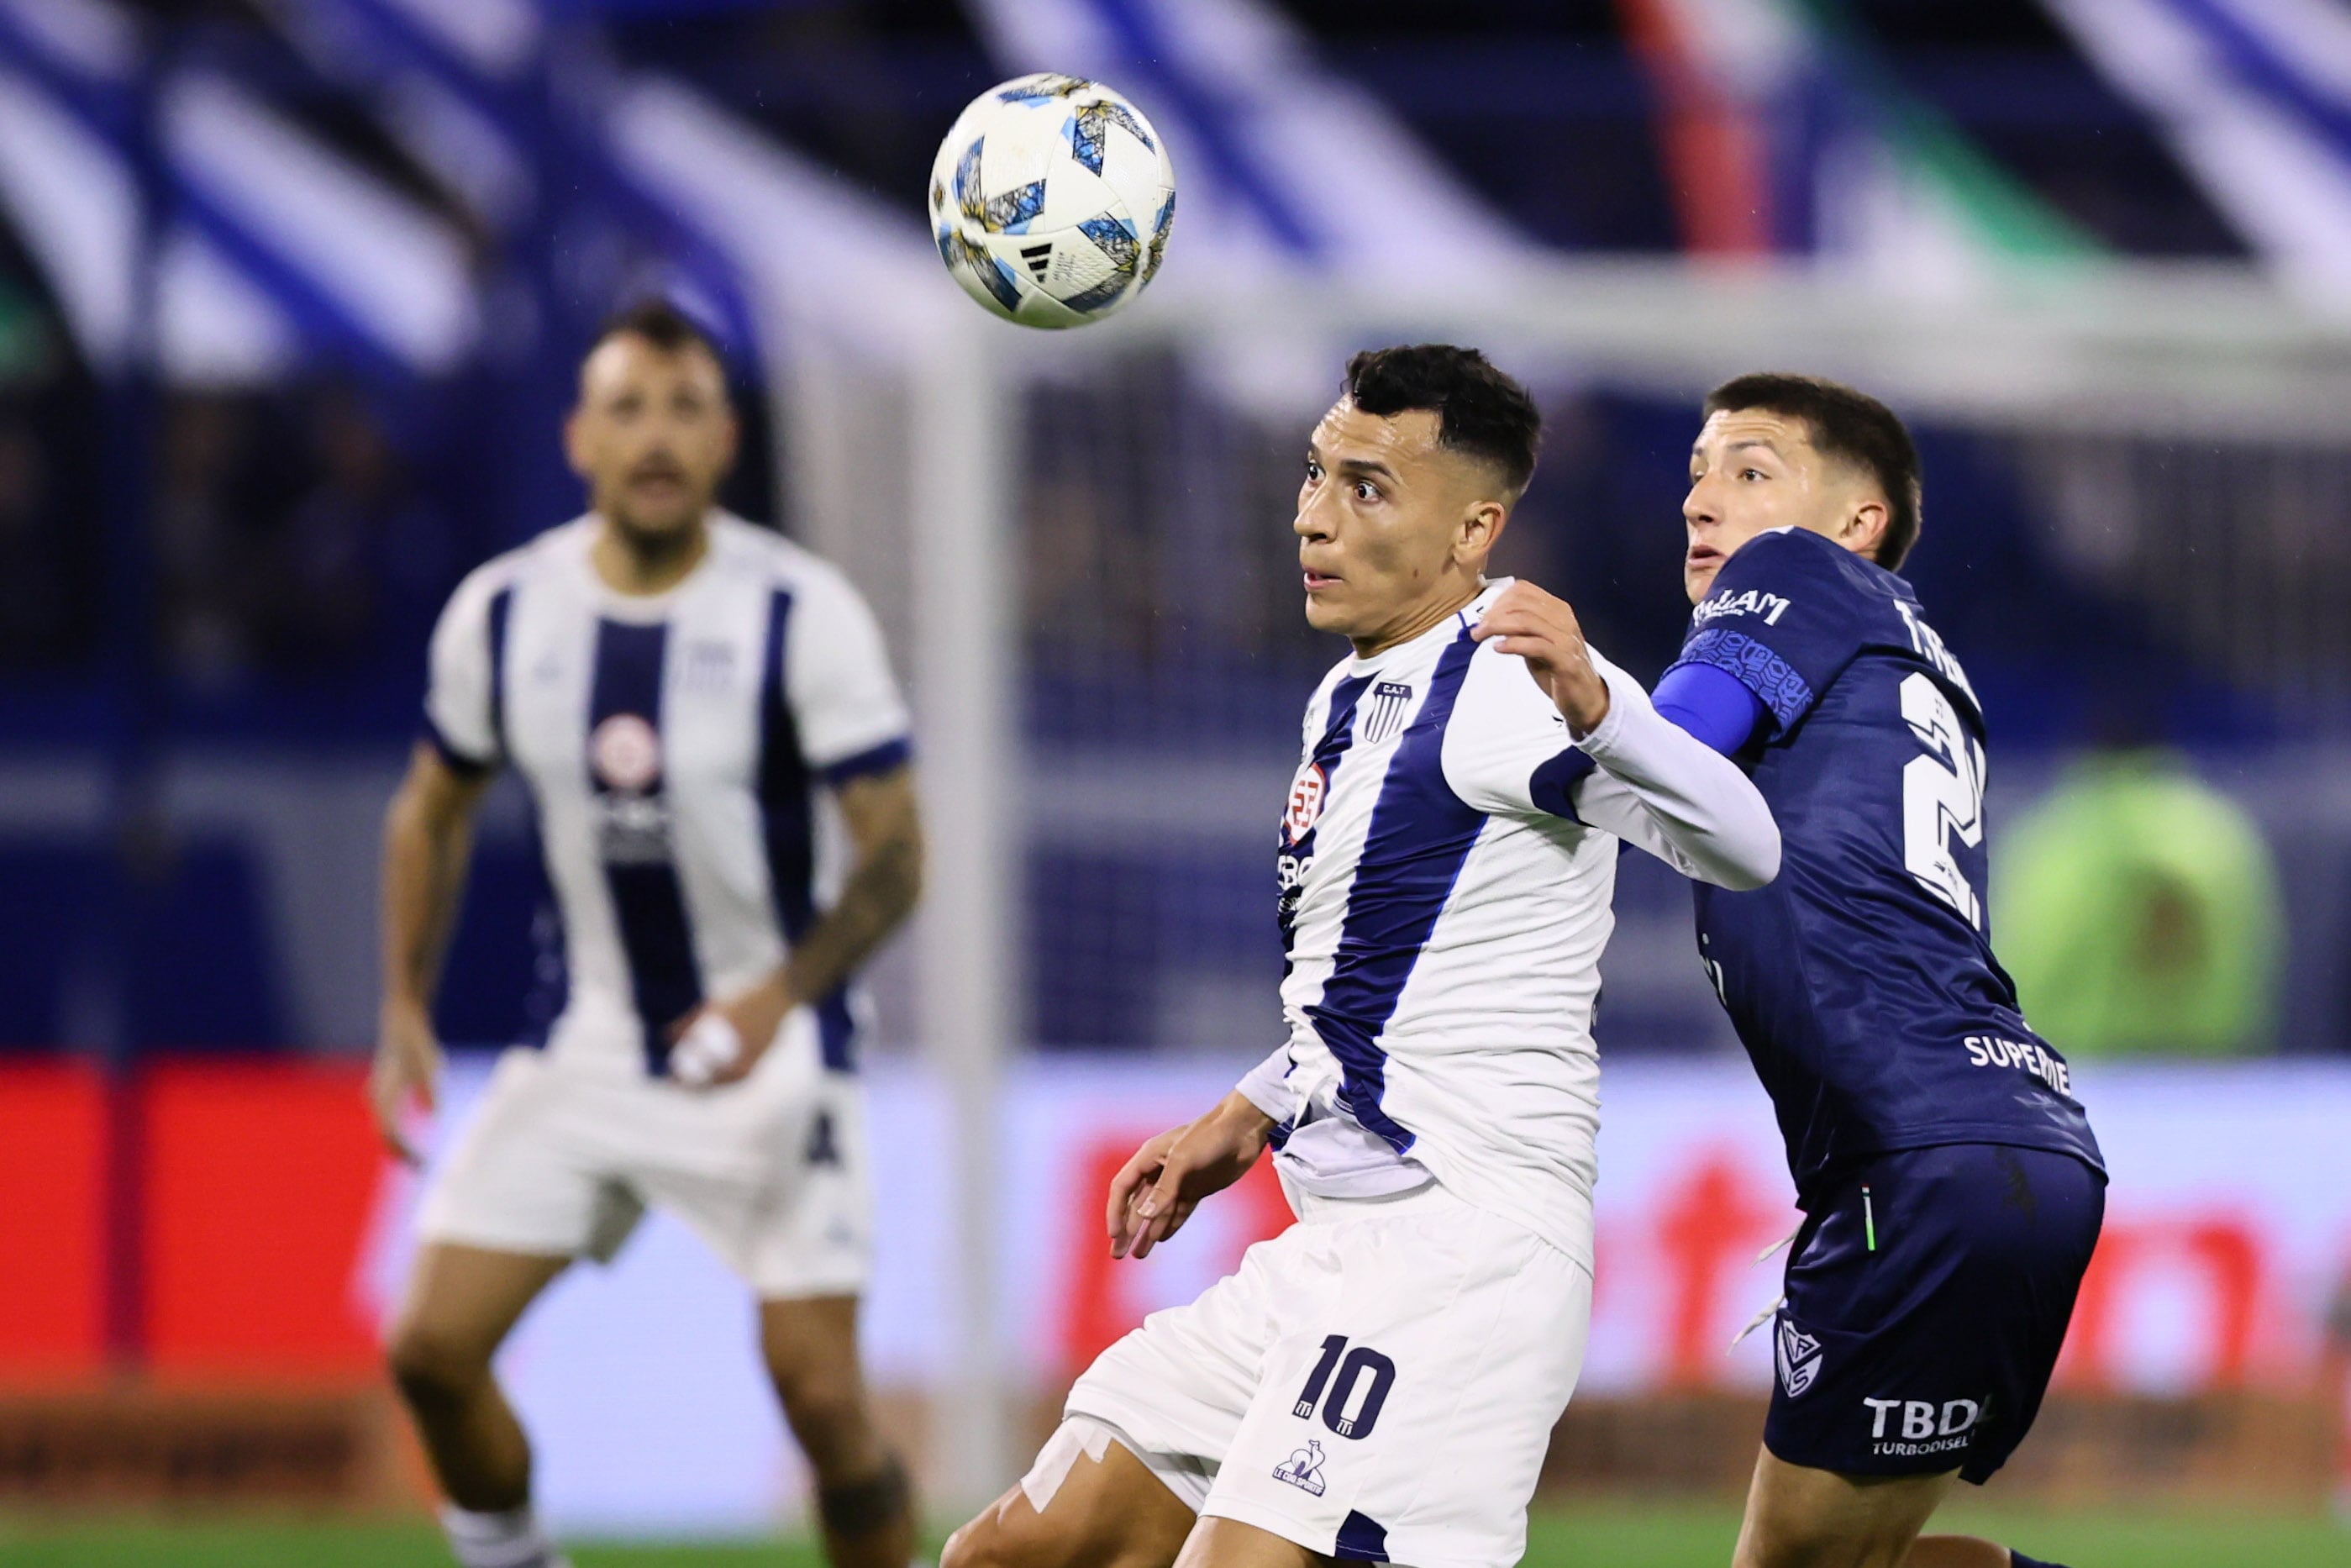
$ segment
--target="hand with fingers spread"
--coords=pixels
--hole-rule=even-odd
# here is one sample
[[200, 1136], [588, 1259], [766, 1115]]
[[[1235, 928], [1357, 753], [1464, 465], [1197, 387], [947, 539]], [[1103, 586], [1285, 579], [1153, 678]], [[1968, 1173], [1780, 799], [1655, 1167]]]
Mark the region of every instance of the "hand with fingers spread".
[[1499, 651], [1524, 658], [1534, 678], [1556, 706], [1578, 739], [1601, 725], [1609, 709], [1608, 687], [1591, 660], [1577, 616], [1566, 602], [1530, 582], [1520, 580], [1505, 589], [1488, 610], [1471, 634], [1478, 642], [1495, 641]]
[[1105, 1218], [1113, 1258], [1143, 1258], [1178, 1230], [1202, 1199], [1240, 1180], [1266, 1147], [1274, 1126], [1272, 1120], [1236, 1091], [1205, 1116], [1148, 1139], [1119, 1172], [1109, 1191]]
[[381, 1134], [392, 1155], [412, 1166], [423, 1164], [421, 1155], [406, 1138], [402, 1123], [412, 1102], [419, 1103], [427, 1113], [435, 1109], [442, 1053], [428, 1010], [422, 1002], [407, 998], [387, 998], [380, 1015], [379, 1041], [369, 1082], [369, 1096]]

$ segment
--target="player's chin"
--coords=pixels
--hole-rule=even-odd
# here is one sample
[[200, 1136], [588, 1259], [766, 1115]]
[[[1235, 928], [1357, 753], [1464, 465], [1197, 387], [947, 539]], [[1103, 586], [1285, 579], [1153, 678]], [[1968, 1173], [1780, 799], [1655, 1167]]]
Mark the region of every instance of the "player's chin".
[[1316, 631], [1342, 634], [1351, 634], [1351, 618], [1342, 604], [1334, 601], [1334, 595], [1338, 586], [1335, 582], [1320, 590], [1308, 592], [1304, 599], [1304, 614], [1308, 624]]
[[1722, 559], [1716, 558], [1701, 563], [1686, 565], [1684, 573], [1687, 596], [1693, 604], [1699, 602], [1710, 590], [1721, 568]]

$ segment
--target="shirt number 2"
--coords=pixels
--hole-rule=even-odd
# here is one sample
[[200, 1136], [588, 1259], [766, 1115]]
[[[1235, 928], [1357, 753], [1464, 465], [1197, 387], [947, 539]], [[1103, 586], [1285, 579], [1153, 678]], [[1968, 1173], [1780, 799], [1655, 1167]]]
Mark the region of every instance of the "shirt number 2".
[[1916, 881], [1980, 930], [1983, 924], [1981, 898], [1963, 872], [1954, 852], [1954, 842], [1971, 849], [1983, 842], [1984, 750], [1966, 735], [1953, 704], [1937, 683], [1923, 672], [1907, 675], [1899, 690], [1902, 716], [1924, 749], [1903, 770], [1903, 807], [1906, 868]]

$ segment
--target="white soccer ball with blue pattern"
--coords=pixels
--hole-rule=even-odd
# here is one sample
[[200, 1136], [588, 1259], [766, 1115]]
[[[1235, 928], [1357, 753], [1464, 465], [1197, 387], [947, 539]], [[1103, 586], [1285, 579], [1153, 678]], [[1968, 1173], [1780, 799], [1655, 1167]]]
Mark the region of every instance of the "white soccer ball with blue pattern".
[[1162, 263], [1173, 218], [1175, 179], [1164, 142], [1139, 110], [1110, 88], [1074, 77], [1043, 72], [1004, 82], [977, 98], [963, 111], [939, 149], [928, 193], [933, 232], [948, 271], [974, 299], [997, 315], [1024, 326], [1061, 329], [1105, 319], [1142, 291]]

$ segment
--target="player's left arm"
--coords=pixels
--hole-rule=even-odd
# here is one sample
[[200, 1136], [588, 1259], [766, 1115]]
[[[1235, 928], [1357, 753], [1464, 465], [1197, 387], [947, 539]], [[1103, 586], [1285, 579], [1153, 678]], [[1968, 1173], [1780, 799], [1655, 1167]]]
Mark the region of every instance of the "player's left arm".
[[737, 1081], [752, 1071], [792, 1008], [820, 1003], [839, 990], [910, 914], [921, 893], [924, 843], [908, 739], [909, 717], [893, 675], [878, 622], [845, 576], [825, 568], [799, 580], [789, 604], [779, 674], [803, 763], [832, 789], [848, 831], [854, 862], [836, 900], [793, 944], [788, 960], [762, 982], [737, 995], [714, 999], [682, 1024], [671, 1057], [672, 1074], [687, 1082], [720, 1084]]
[[1588, 647], [1571, 606], [1531, 583], [1520, 581], [1499, 595], [1472, 634], [1524, 661], [1536, 685], [1555, 705], [1573, 743], [1531, 768], [1524, 790], [1535, 806], [1609, 831], [1659, 856], [1685, 874], [1737, 890], [1761, 887], [1776, 876], [1782, 851], [1778, 828], [1759, 791], [1738, 766], [1658, 715], [1640, 684]]
[[840, 785], [837, 793], [855, 861], [837, 900], [797, 942], [787, 962], [757, 986], [706, 1005], [680, 1027], [681, 1044], [712, 1014], [732, 1030], [735, 1041], [723, 1042], [717, 1053], [734, 1060], [709, 1071], [705, 1081], [714, 1086], [736, 1082], [750, 1073], [794, 1007], [820, 1000], [839, 990], [904, 922], [918, 902], [923, 882], [924, 841], [912, 767], [901, 765], [888, 771], [860, 776]]

